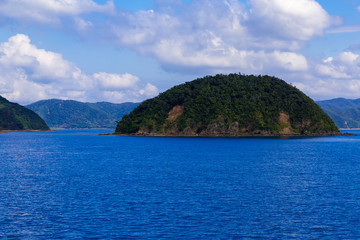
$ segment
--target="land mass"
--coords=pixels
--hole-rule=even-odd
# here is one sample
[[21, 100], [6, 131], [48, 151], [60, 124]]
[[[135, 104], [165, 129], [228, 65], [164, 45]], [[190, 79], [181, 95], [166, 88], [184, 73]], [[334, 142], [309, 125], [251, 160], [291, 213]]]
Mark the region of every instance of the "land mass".
[[315, 102], [332, 118], [336, 125], [340, 128], [360, 128], [360, 99], [351, 99], [338, 98], [334, 99]]
[[45, 121], [34, 112], [16, 103], [13, 103], [4, 98], [0, 96], [0, 131], [3, 132], [17, 130], [17, 131], [22, 130], [39, 130], [43, 131], [50, 130]]
[[298, 89], [275, 77], [233, 74], [227, 75], [206, 76], [174, 87], [162, 93], [155, 98], [144, 101], [129, 114], [124, 115], [116, 127], [115, 134], [124, 135], [153, 136], [281, 136], [285, 135], [306, 136], [325, 136], [341, 134], [332, 120], [317, 104]]
[[51, 128], [115, 128], [117, 120], [121, 119], [123, 115], [132, 111], [140, 103], [127, 103], [117, 104], [106, 102], [90, 103], [86, 103], [70, 100], [49, 99], [51, 100], [42, 100], [26, 106], [28, 108], [40, 115]]

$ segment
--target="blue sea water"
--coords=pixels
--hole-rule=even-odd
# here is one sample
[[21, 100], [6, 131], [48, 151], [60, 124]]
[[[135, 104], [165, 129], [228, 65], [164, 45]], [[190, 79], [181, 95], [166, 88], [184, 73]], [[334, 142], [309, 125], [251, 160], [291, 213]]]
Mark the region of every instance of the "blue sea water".
[[59, 130], [50, 132], [20, 132], [0, 134], [0, 239], [360, 239], [360, 136], [338, 137], [270, 138], [184, 138], [100, 136], [92, 133], [106, 132], [107, 130]]

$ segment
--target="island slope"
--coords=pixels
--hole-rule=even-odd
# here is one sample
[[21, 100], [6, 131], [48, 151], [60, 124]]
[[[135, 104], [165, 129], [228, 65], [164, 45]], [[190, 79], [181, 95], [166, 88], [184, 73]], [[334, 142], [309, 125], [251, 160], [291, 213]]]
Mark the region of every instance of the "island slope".
[[266, 136], [289, 135], [337, 135], [341, 133], [329, 116], [323, 112], [317, 104], [298, 89], [277, 78], [268, 76], [260, 76], [231, 74], [225, 75], [208, 76], [176, 86], [154, 98], [145, 101], [136, 108], [129, 114], [124, 116], [118, 124], [115, 132], [116, 134], [139, 135], [168, 136]]
[[4, 98], [0, 96], [0, 131], [7, 130], [49, 130], [49, 128], [43, 119], [40, 118], [37, 114], [30, 110], [18, 104], [10, 102]]
[[131, 112], [140, 103], [126, 103], [116, 104], [107, 102], [87, 103], [71, 100], [50, 99], [48, 100], [42, 100], [25, 106], [40, 115], [51, 128], [116, 128], [116, 121], [121, 118], [125, 114]]
[[316, 102], [323, 110], [326, 113], [331, 117], [336, 125], [340, 128], [360, 128], [360, 99], [351, 99], [338, 98], [334, 99], [321, 101]]

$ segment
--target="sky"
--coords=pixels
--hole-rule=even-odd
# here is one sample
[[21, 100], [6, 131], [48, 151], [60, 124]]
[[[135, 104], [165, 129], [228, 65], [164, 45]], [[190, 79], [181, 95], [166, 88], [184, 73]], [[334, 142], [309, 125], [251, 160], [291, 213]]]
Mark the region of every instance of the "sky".
[[295, 86], [316, 101], [340, 97], [356, 99], [360, 97], [360, 0], [139, 0], [0, 0], [0, 95], [16, 103], [27, 104], [46, 99], [69, 99], [87, 102], [107, 101], [116, 103], [141, 101], [152, 97], [176, 85], [209, 75], [235, 73], [276, 76]]

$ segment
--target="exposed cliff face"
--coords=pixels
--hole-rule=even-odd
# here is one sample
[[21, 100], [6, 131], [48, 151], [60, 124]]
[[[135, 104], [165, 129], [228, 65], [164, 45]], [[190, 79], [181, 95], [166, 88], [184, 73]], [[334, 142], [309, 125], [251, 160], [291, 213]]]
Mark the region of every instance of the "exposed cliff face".
[[184, 107], [182, 106], [177, 105], [169, 112], [168, 117], [166, 120], [170, 121], [170, 122], [175, 120], [183, 113], [184, 109]]
[[288, 135], [295, 134], [295, 133], [291, 126], [290, 120], [290, 116], [286, 113], [282, 111], [280, 112], [279, 121], [280, 129], [279, 134], [286, 135]]
[[164, 136], [267, 136], [290, 135], [336, 135], [340, 133], [332, 121], [310, 98], [294, 87], [277, 78], [265, 76], [248, 76], [233, 74], [229, 75], [219, 75], [212, 77], [207, 77], [177, 86], [161, 94], [157, 97], [144, 102], [128, 115], [124, 116], [117, 126], [116, 133], [121, 134]]

